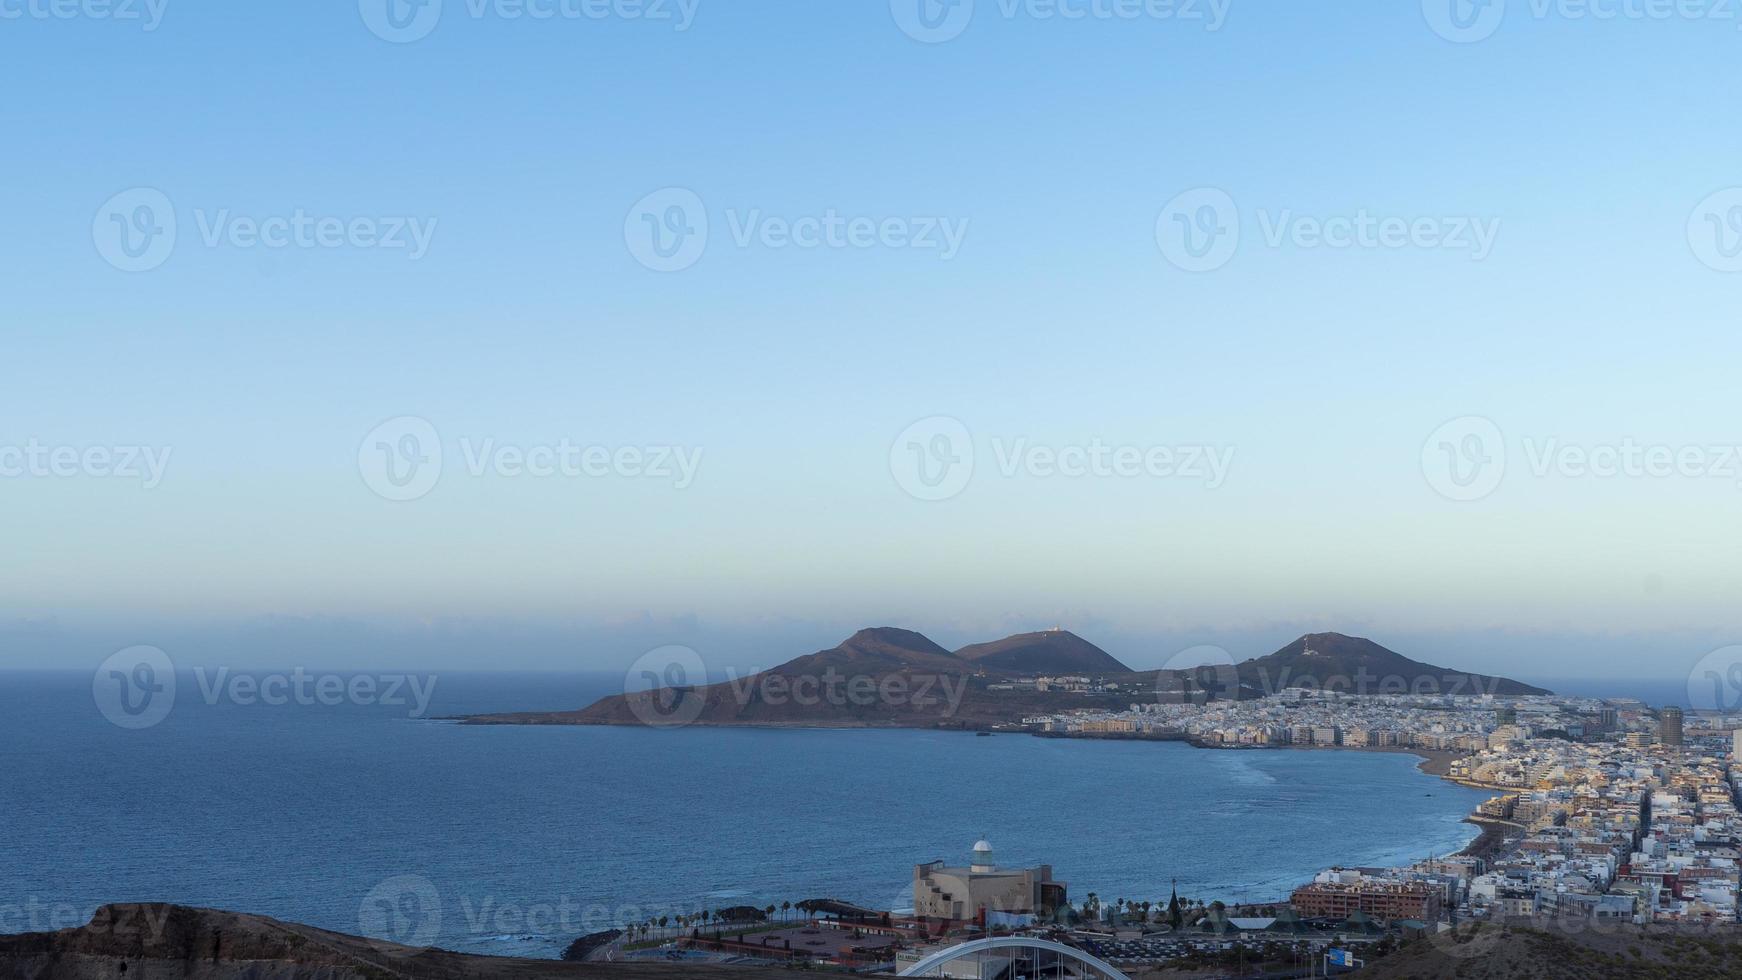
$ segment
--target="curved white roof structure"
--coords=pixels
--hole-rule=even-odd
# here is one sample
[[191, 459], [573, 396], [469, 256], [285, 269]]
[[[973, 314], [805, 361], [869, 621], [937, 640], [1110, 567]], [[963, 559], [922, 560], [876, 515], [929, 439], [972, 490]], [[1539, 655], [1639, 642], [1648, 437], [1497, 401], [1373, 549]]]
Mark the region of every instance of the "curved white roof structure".
[[1077, 962], [1099, 972], [1111, 980], [1131, 980], [1128, 976], [1110, 964], [1081, 950], [1052, 941], [1029, 937], [994, 937], [970, 941], [932, 954], [898, 975], [904, 977], [919, 977], [952, 961], [983, 952], [1014, 948], [1022, 948], [1049, 951]]

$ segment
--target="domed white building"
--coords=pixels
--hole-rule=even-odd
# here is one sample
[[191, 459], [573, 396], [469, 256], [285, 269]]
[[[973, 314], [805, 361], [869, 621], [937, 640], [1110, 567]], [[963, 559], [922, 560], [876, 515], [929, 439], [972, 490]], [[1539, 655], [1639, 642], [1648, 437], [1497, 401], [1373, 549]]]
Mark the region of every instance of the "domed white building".
[[991, 843], [983, 838], [974, 844], [967, 867], [950, 867], [942, 859], [915, 867], [913, 895], [916, 916], [921, 918], [988, 925], [1028, 925], [1038, 918], [1048, 918], [1066, 903], [1066, 883], [1053, 880], [1050, 864], [1028, 869], [999, 870]]
[[989, 842], [982, 837], [973, 847], [970, 869], [973, 874], [991, 874], [997, 872], [992, 848]]

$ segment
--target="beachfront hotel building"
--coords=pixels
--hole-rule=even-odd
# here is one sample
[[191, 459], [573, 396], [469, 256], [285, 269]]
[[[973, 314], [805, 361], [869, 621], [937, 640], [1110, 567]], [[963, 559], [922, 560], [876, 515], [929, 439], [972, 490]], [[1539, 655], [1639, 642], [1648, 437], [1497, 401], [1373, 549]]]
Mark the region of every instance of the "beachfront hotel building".
[[1053, 879], [1050, 864], [1028, 869], [1001, 869], [996, 865], [991, 845], [983, 839], [974, 845], [970, 862], [966, 867], [950, 867], [940, 860], [915, 866], [913, 890], [915, 914], [917, 918], [963, 922], [971, 921], [984, 925], [1025, 925], [1049, 917], [1066, 903], [1066, 884]]
[[1406, 919], [1433, 922], [1439, 918], [1443, 904], [1442, 891], [1422, 881], [1399, 881], [1367, 878], [1358, 873], [1333, 870], [1320, 875], [1316, 880], [1295, 890], [1289, 903], [1302, 917], [1346, 919], [1357, 912], [1382, 920]]

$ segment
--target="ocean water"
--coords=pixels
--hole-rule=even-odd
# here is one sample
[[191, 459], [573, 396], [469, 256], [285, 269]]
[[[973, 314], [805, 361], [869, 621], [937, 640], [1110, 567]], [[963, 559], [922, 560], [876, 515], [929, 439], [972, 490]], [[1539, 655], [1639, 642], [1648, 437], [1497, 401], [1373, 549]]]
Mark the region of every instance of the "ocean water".
[[[1709, 689], [1696, 680], [1691, 692], [1688, 677], [1664, 678], [1549, 678], [1530, 681], [1558, 694], [1582, 697], [1615, 698], [1635, 698], [1652, 706], [1677, 705], [1686, 708], [1696, 707], [1695, 694], [1700, 696], [1700, 704], [1710, 706], [1715, 703], [1714, 697], [1707, 693]], [[1722, 696], [1727, 698], [1734, 697], [1735, 691], [1725, 691]]]
[[[1003, 865], [1051, 864], [1074, 896], [1164, 900], [1175, 878], [1183, 895], [1210, 899], [1274, 899], [1325, 866], [1393, 863], [1457, 850], [1475, 836], [1461, 819], [1486, 796], [1419, 773], [1413, 756], [1356, 752], [1202, 751], [1177, 743], [1100, 742], [904, 731], [465, 727], [392, 706], [209, 703], [194, 678], [180, 677], [174, 710], [153, 728], [125, 730], [97, 710], [90, 674], [0, 673], [0, 933], [78, 924], [104, 901], [166, 901], [231, 909], [467, 951], [554, 957], [576, 934], [657, 915], [830, 896], [883, 909], [909, 907], [912, 865], [936, 858], [963, 860], [977, 837], [990, 838]], [[621, 686], [618, 676], [440, 675], [429, 715], [574, 707]]]

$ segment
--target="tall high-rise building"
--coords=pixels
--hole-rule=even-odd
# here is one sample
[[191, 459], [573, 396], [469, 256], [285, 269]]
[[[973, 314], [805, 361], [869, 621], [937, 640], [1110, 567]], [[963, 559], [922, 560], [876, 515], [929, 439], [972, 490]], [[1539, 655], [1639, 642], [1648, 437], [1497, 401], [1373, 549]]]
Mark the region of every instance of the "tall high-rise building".
[[1517, 724], [1517, 710], [1515, 706], [1508, 705], [1500, 707], [1496, 711], [1496, 725], [1500, 727], [1512, 726]]
[[1742, 727], [1733, 731], [1733, 743], [1732, 754], [1733, 760], [1742, 760]]
[[1666, 746], [1681, 746], [1683, 742], [1683, 712], [1681, 708], [1672, 705], [1662, 708], [1659, 712], [1659, 742]]

